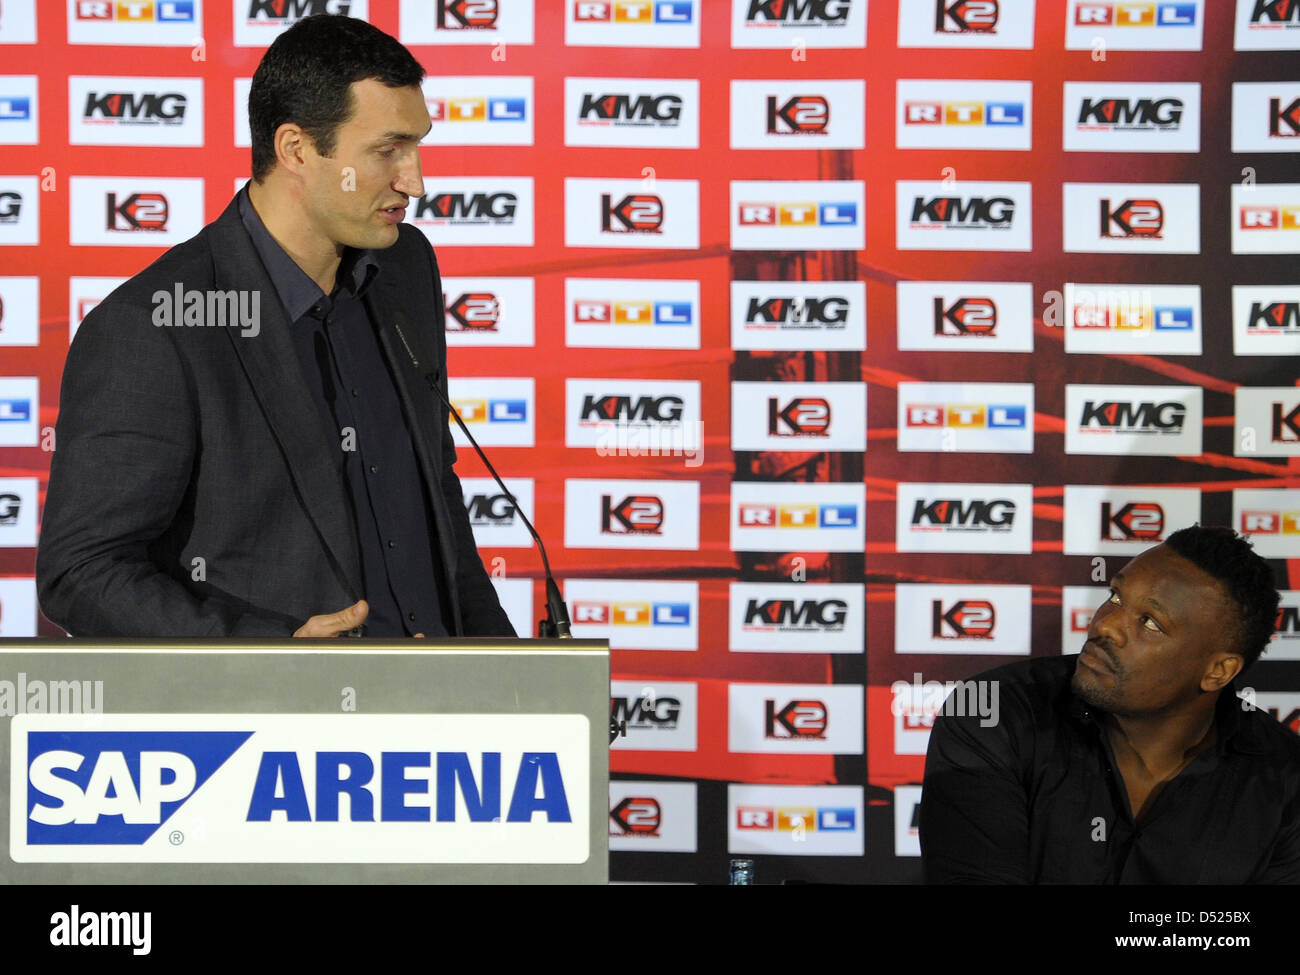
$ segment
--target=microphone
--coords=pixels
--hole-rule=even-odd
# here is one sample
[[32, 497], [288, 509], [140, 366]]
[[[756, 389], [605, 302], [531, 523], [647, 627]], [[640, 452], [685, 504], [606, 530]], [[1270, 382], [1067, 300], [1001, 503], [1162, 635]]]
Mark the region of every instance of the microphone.
[[402, 326], [404, 317], [399, 312], [393, 323], [395, 330], [416, 370], [422, 375], [429, 387], [446, 407], [496, 482], [515, 509], [538, 547], [544, 567], [547, 604], [547, 618], [538, 622], [538, 637], [543, 638], [572, 638], [569, 614], [551, 570], [545, 548], [540, 536], [477, 442], [459, 414], [440, 388], [438, 370], [432, 359], [426, 355], [417, 335], [412, 331], [409, 338]]

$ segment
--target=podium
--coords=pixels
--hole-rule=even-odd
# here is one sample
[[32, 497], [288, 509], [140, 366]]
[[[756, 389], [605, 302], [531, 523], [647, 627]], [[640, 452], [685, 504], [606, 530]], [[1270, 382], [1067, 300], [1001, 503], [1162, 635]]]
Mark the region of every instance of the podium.
[[221, 642], [0, 640], [0, 806], [5, 842], [0, 861], [0, 882], [26, 884], [607, 883], [609, 656], [605, 640], [485, 640], [401, 641], [349, 639]]

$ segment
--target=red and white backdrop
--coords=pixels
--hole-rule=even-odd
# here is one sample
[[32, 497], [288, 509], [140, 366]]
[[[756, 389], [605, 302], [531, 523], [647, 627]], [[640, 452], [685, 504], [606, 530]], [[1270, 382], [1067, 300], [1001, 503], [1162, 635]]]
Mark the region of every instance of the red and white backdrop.
[[[919, 877], [915, 809], [938, 685], [1025, 656], [1076, 652], [1109, 575], [1143, 547], [1198, 519], [1248, 532], [1287, 590], [1280, 634], [1248, 682], [1280, 720], [1300, 724], [1300, 401], [1295, 357], [1300, 350], [1300, 71], [1300, 3], [1290, 0], [1117, 3], [1070, 0], [640, 0], [371, 0], [2, 0], [0, 21], [0, 636], [58, 635], [37, 613], [32, 572], [65, 352], [81, 318], [109, 289], [218, 215], [248, 171], [246, 88], [267, 43], [305, 12], [348, 12], [398, 36], [426, 66], [433, 128], [422, 151], [426, 193], [407, 213], [438, 249], [447, 297], [452, 393], [541, 529], [581, 634], [613, 643], [612, 713], [628, 724], [613, 753], [610, 830], [614, 877], [722, 880], [728, 855], [756, 855], [760, 879], [905, 880]], [[474, 456], [458, 465], [484, 557], [521, 632], [533, 630], [540, 561]]]

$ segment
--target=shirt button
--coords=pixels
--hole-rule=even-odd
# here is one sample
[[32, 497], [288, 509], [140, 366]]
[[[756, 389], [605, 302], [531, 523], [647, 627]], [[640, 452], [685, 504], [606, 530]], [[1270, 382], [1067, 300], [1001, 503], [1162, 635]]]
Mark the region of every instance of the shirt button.
[[408, 613], [408, 620], [412, 622], [416, 621], [416, 614], [412, 612], [413, 613]]
[[377, 473], [378, 469], [377, 465], [371, 464], [369, 469], [372, 474]]
[[387, 544], [390, 549], [395, 548], [396, 544], [394, 540], [388, 540]]
[[354, 398], [359, 396], [359, 392], [358, 391], [355, 387], [351, 389], [351, 393]]

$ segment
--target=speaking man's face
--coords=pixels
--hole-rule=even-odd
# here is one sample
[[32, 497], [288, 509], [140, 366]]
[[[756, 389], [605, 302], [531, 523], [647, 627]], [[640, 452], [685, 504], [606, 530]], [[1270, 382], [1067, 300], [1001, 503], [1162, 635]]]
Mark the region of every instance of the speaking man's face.
[[1071, 684], [1076, 693], [1094, 707], [1120, 715], [1152, 715], [1184, 705], [1209, 688], [1201, 687], [1215, 657], [1231, 651], [1238, 631], [1236, 607], [1223, 584], [1172, 550], [1160, 545], [1141, 553], [1112, 578], [1110, 598], [1095, 612]]
[[312, 147], [308, 149], [305, 177], [307, 195], [305, 216], [314, 230], [340, 248], [381, 249], [395, 244], [409, 198], [424, 195], [418, 144], [432, 125], [420, 87], [390, 88], [374, 78], [353, 83], [350, 88], [353, 111], [349, 119], [337, 128], [334, 152], [328, 157], [322, 156]]

